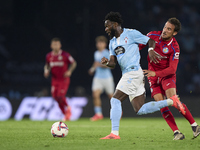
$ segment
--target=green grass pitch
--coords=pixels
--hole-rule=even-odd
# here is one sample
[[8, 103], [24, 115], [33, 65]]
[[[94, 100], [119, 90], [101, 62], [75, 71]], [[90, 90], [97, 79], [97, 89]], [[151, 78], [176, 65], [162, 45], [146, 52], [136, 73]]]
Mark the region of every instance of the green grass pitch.
[[[187, 139], [180, 141], [173, 141], [173, 133], [166, 123], [163, 118], [122, 118], [120, 125], [120, 140], [100, 140], [99, 138], [103, 137], [110, 133], [110, 120], [107, 118], [103, 120], [95, 122], [90, 122], [88, 118], [84, 118], [77, 121], [71, 122], [65, 122], [69, 128], [69, 135], [65, 138], [55, 138], [51, 135], [50, 131], [51, 125], [55, 122], [45, 121], [32, 121], [28, 120], [18, 121], [11, 120], [0, 122], [0, 149], [3, 150], [119, 150], [128, 150], [130, 149], [137, 150], [195, 150], [200, 149], [200, 137], [193, 139], [191, 138], [193, 137], [191, 128], [189, 124], [185, 119], [181, 118], [177, 118], [176, 121], [182, 133], [184, 133]], [[200, 118], [196, 118], [196, 122], [200, 123]]]

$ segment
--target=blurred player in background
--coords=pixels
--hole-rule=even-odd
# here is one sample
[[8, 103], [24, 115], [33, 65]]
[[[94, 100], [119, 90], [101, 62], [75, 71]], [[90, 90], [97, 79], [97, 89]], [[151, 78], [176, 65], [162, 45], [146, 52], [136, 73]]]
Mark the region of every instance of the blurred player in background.
[[95, 51], [94, 56], [94, 62], [92, 66], [89, 70], [89, 74], [92, 75], [95, 73], [92, 84], [93, 99], [94, 109], [95, 115], [91, 118], [89, 119], [92, 121], [96, 121], [102, 119], [103, 119], [102, 109], [101, 104], [101, 100], [100, 96], [103, 91], [105, 90], [105, 91], [108, 96], [110, 100], [112, 96], [114, 91], [114, 83], [112, 74], [110, 68], [109, 68], [106, 66], [101, 64], [101, 58], [105, 57], [108, 58], [110, 57], [109, 52], [106, 48], [107, 46], [107, 38], [104, 36], [97, 36], [95, 42], [96, 40], [96, 45], [97, 51]]
[[[180, 50], [179, 45], [174, 37], [181, 29], [181, 24], [179, 20], [175, 18], [170, 18], [166, 23], [163, 29], [163, 31], [151, 31], [151, 32], [147, 34], [147, 36], [156, 41], [156, 46], [154, 50], [159, 54], [163, 56], [164, 56], [164, 58], [160, 60], [159, 60], [155, 63], [150, 61], [149, 57], [147, 58], [148, 60], [148, 70], [144, 70], [144, 72], [148, 78], [150, 86], [151, 92], [152, 97], [157, 101], [163, 100], [165, 97], [169, 98], [174, 95], [176, 94], [176, 72], [179, 59]], [[171, 112], [168, 107], [166, 107], [161, 109], [161, 112], [163, 117], [166, 121], [174, 133], [174, 140], [181, 140], [185, 138], [185, 137], [179, 130], [175, 122], [175, 120]], [[185, 114], [181, 114], [188, 120], [191, 125], [193, 132], [193, 136], [196, 137], [200, 134], [200, 128], [195, 121], [187, 107], [183, 102], [182, 105], [183, 105], [185, 110]], [[144, 45], [140, 45], [140, 49], [141, 49], [146, 46]]]
[[148, 54], [151, 61], [156, 62], [157, 58], [162, 59], [163, 57], [154, 51], [155, 45], [155, 41], [137, 31], [138, 30], [132, 29], [122, 28], [121, 25], [123, 21], [120, 14], [117, 12], [111, 12], [106, 15], [105, 20], [105, 30], [111, 39], [109, 44], [110, 56], [110, 61], [105, 57], [101, 59], [102, 64], [114, 69], [118, 61], [122, 72], [122, 76], [117, 86], [113, 96], [110, 101], [111, 105], [110, 116], [112, 127], [111, 133], [107, 136], [100, 139], [120, 139], [119, 132], [119, 125], [122, 112], [121, 102], [123, 102], [128, 96], [135, 111], [139, 115], [145, 114], [152, 113], [156, 111], [160, 111], [161, 108], [168, 106], [173, 106], [180, 110], [184, 112], [183, 107], [176, 94], [168, 99], [162, 101], [145, 103], [145, 98], [144, 77], [143, 72], [140, 65], [140, 61], [139, 44], [144, 44], [144, 45], [148, 44], [149, 48]]
[[61, 49], [61, 40], [58, 38], [53, 38], [51, 41], [51, 46], [52, 51], [47, 54], [46, 57], [46, 63], [44, 67], [44, 77], [47, 78], [49, 77], [51, 71], [52, 76], [52, 80], [51, 93], [53, 98], [57, 101], [62, 112], [65, 116], [63, 119], [63, 121], [69, 120], [71, 115], [71, 109], [68, 105], [66, 99], [66, 94], [69, 87], [70, 81], [70, 77], [72, 74], [72, 73], [76, 67], [76, 62], [73, 58], [69, 53], [62, 50]]

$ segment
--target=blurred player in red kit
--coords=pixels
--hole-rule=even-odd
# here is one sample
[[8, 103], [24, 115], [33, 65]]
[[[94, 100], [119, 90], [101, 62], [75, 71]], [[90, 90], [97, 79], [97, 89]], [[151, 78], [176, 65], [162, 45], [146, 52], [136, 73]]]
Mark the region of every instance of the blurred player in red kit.
[[[156, 63], [150, 61], [149, 57], [147, 58], [148, 62], [148, 70], [144, 70], [144, 74], [148, 77], [149, 85], [150, 83], [151, 94], [155, 101], [159, 101], [164, 99], [164, 96], [168, 98], [176, 94], [176, 73], [177, 67], [179, 60], [179, 56], [180, 52], [179, 45], [174, 37], [181, 29], [181, 24], [179, 20], [175, 18], [170, 18], [166, 23], [163, 29], [163, 31], [152, 31], [146, 35], [157, 42], [154, 51], [163, 56], [163, 59], [159, 60], [158, 59]], [[166, 107], [161, 109], [161, 112], [163, 117], [166, 121], [174, 133], [174, 140], [181, 140], [185, 138], [185, 137], [179, 130], [177, 126], [174, 118], [168, 107]], [[193, 131], [193, 135], [195, 139], [200, 133], [200, 128], [195, 121], [193, 117], [185, 104], [182, 103], [184, 107], [186, 113], [182, 115], [188, 120], [191, 125]], [[140, 45], [140, 50], [144, 47], [147, 45]], [[150, 50], [148, 51], [152, 50], [154, 49], [148, 49]]]
[[70, 77], [72, 74], [72, 73], [76, 67], [76, 62], [73, 58], [69, 53], [62, 50], [61, 49], [61, 40], [58, 38], [53, 38], [51, 41], [51, 46], [52, 51], [47, 54], [46, 57], [46, 63], [44, 67], [44, 77], [47, 78], [49, 77], [51, 71], [52, 76], [52, 80], [51, 93], [53, 98], [57, 101], [62, 112], [65, 116], [63, 119], [63, 121], [69, 120], [71, 115], [71, 109], [68, 105], [65, 97], [70, 83]]

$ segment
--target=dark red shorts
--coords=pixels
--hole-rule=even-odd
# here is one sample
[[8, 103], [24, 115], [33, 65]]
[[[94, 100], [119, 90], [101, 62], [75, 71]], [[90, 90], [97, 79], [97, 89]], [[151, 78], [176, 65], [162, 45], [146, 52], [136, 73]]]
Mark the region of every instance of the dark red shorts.
[[68, 90], [70, 82], [70, 78], [67, 78], [63, 81], [52, 81], [51, 91], [52, 97], [56, 98], [57, 97], [67, 96], [66, 95], [66, 94]]
[[164, 77], [160, 78], [162, 77], [149, 77], [148, 79], [150, 87], [151, 93], [152, 98], [155, 94], [156, 94], [160, 93], [164, 95], [165, 95], [165, 91], [168, 89], [172, 88], [176, 88], [176, 75], [174, 75], [176, 74]]

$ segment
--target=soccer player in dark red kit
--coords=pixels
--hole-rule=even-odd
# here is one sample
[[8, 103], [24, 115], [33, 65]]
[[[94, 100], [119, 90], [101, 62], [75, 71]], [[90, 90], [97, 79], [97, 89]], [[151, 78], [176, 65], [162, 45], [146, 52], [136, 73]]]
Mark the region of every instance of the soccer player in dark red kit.
[[[180, 52], [179, 45], [174, 37], [181, 29], [181, 24], [179, 20], [175, 18], [170, 18], [166, 23], [163, 29], [163, 31], [152, 31], [146, 35], [157, 42], [154, 51], [164, 57], [160, 60], [159, 61], [158, 59], [156, 63], [150, 61], [149, 57], [147, 58], [148, 60], [148, 70], [143, 70], [144, 74], [148, 77], [148, 79], [150, 86], [151, 94], [155, 101], [159, 101], [164, 99], [164, 96], [168, 98], [174, 95], [176, 95], [176, 73], [177, 67], [179, 60], [179, 56]], [[174, 133], [174, 140], [181, 140], [185, 138], [185, 137], [179, 130], [175, 122], [175, 120], [173, 116], [168, 107], [165, 107], [161, 109], [161, 111], [162, 115]], [[184, 107], [185, 111], [185, 114], [181, 114], [190, 122], [193, 131], [193, 135], [195, 139], [200, 133], [200, 128], [195, 121], [193, 117], [185, 104], [182, 103]], [[147, 45], [140, 45], [140, 50]]]
[[49, 77], [51, 71], [52, 76], [52, 80], [51, 93], [53, 98], [57, 101], [62, 112], [65, 116], [63, 119], [63, 121], [69, 120], [71, 115], [71, 109], [68, 105], [65, 97], [70, 83], [70, 77], [72, 74], [72, 73], [76, 67], [76, 62], [73, 58], [68, 52], [61, 50], [61, 40], [58, 38], [53, 38], [51, 41], [51, 46], [52, 51], [47, 54], [46, 57], [46, 63], [44, 69], [44, 77], [47, 78]]

